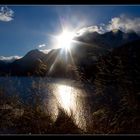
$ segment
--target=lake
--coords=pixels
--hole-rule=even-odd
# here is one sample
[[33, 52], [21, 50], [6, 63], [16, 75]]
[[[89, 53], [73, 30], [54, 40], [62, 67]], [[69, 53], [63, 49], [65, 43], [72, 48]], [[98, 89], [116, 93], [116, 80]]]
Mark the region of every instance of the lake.
[[86, 131], [88, 127], [91, 124], [92, 120], [92, 110], [93, 105], [92, 98], [94, 94], [94, 90], [95, 90], [93, 85], [85, 84], [84, 83], [72, 80], [64, 79], [58, 79], [50, 78], [44, 77], [46, 78], [36, 77], [0, 77], [0, 87], [4, 92], [7, 96], [16, 95], [26, 104], [31, 104], [33, 105], [38, 101], [41, 107], [44, 112], [49, 114], [54, 122], [56, 121], [59, 114], [60, 109], [63, 109], [68, 116], [72, 116], [73, 122], [74, 120], [75, 125], [84, 131]]

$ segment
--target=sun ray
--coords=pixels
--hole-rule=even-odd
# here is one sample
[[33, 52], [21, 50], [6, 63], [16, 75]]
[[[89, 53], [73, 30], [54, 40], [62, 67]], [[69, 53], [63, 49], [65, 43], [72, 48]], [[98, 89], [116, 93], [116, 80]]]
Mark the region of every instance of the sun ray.
[[50, 68], [48, 72], [50, 74], [53, 69], [55, 64], [56, 64], [57, 61], [59, 56], [60, 56], [60, 53], [58, 54], [57, 55], [53, 63], [52, 63]]

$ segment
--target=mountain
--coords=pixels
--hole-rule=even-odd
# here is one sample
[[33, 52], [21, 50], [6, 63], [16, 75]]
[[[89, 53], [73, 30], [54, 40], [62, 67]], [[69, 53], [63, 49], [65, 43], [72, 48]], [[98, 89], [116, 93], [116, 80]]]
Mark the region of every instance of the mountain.
[[0, 75], [2, 76], [6, 74], [7, 73], [8, 74], [9, 73], [8, 68], [9, 70], [9, 63], [3, 62], [5, 61], [0, 60]]
[[105, 84], [113, 84], [118, 85], [116, 84], [122, 85], [133, 87], [134, 92], [135, 91], [139, 91], [140, 89], [140, 50], [140, 40], [139, 40], [128, 43], [126, 44], [114, 49], [110, 54], [106, 56], [102, 56], [99, 60], [96, 65], [97, 69], [98, 69], [96, 75], [96, 80], [100, 81], [104, 81], [104, 84], [102, 82], [103, 86]]
[[140, 36], [138, 35], [134, 32], [125, 33], [120, 30], [116, 30], [118, 29], [107, 32], [103, 34], [99, 34], [98, 32], [88, 32], [82, 35], [75, 38], [75, 40], [77, 40], [83, 42], [92, 44], [96, 44], [98, 46], [107, 48], [111, 48], [118, 47], [126, 43], [140, 39]]
[[18, 65], [20, 67], [31, 67], [32, 68], [36, 63], [38, 61], [43, 57], [46, 55], [42, 52], [36, 49], [34, 50], [32, 50], [25, 55], [24, 57], [13, 62], [14, 65]]
[[125, 33], [120, 30], [113, 30], [111, 31], [106, 33], [102, 35], [103, 38], [110, 47], [118, 47], [126, 43], [140, 39], [140, 35], [139, 37], [135, 32]]
[[[139, 112], [140, 104], [140, 40], [130, 42], [123, 45], [119, 47], [113, 49], [108, 55], [104, 56], [101, 57], [96, 64], [89, 68], [90, 75], [93, 79], [91, 81], [93, 86], [95, 87], [94, 96], [91, 100], [93, 103], [93, 107], [97, 114], [95, 115], [94, 116], [94, 123], [95, 121], [94, 130], [98, 130], [99, 126], [102, 126], [103, 130], [107, 128], [104, 133], [108, 132], [110, 134], [114, 133], [121, 134], [127, 133], [136, 134], [140, 133], [140, 110]], [[91, 69], [96, 67], [97, 70], [93, 72]], [[102, 109], [103, 113], [99, 113]], [[92, 75], [96, 76], [92, 77]], [[98, 132], [101, 130], [97, 131]]]
[[[90, 33], [86, 33], [82, 36], [75, 38], [75, 40], [79, 41], [84, 43], [76, 43], [72, 45], [71, 49], [67, 53], [62, 49], [53, 49], [46, 54], [36, 49], [29, 52], [23, 57], [10, 63], [6, 63], [2, 61], [0, 61], [0, 75], [25, 76], [47, 76], [58, 77], [77, 78], [81, 79], [81, 75], [85, 75], [85, 79], [94, 79], [95, 75], [98, 70], [96, 65], [99, 61], [100, 63], [100, 58], [104, 56], [108, 56], [112, 55], [109, 53], [114, 53], [114, 51], [118, 49], [118, 53], [123, 51], [119, 48], [123, 48], [122, 46], [128, 43], [128, 44], [137, 40], [140, 39], [138, 35], [135, 33], [125, 33], [119, 30], [115, 30], [102, 34], [100, 34], [96, 32]], [[109, 48], [113, 48], [112, 52]]]
[[[109, 108], [112, 110], [110, 115], [108, 116], [113, 116], [114, 114], [114, 119], [112, 119], [112, 123], [111, 129], [115, 126], [118, 126], [115, 128], [123, 128], [122, 134], [128, 131], [133, 132], [133, 127], [138, 128], [135, 130], [139, 130], [139, 126], [140, 120], [139, 122], [140, 115], [139, 111], [140, 103], [140, 40], [138, 40], [123, 45], [119, 47], [114, 49], [109, 55], [101, 57], [96, 65], [97, 70], [95, 74], [96, 75], [92, 82], [96, 88], [96, 100], [97, 98], [99, 102], [98, 106], [101, 104]], [[123, 125], [118, 123], [123, 122]], [[130, 121], [125, 121], [125, 120], [129, 120]], [[114, 112], [116, 112], [115, 116]]]
[[41, 60], [44, 56], [45, 58], [45, 54], [42, 52], [36, 49], [34, 50], [32, 50], [26, 54], [23, 58], [16, 60], [12, 63], [10, 65], [10, 73], [13, 75], [29, 75], [32, 74], [30, 75], [38, 74], [36, 72], [39, 68], [42, 61]]

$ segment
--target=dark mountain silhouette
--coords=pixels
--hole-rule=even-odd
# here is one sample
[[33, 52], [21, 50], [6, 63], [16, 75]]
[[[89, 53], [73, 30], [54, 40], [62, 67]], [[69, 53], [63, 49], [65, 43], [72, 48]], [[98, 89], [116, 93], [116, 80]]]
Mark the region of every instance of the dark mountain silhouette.
[[[132, 83], [136, 85], [139, 85], [140, 78], [140, 58], [140, 49], [139, 44], [140, 46], [140, 40], [138, 40], [130, 43], [128, 43], [120, 47], [114, 49], [110, 54], [106, 56], [102, 56], [100, 59], [97, 64], [98, 69], [98, 73], [97, 74], [101, 72], [102, 74], [102, 78], [107, 81], [111, 83], [119, 78], [118, 83], [120, 83], [122, 79], [122, 81], [126, 80], [127, 77], [129, 81], [130, 79]], [[101, 75], [100, 73], [100, 75], [99, 78]]]
[[76, 40], [87, 43], [92, 44], [96, 44], [98, 46], [108, 48], [117, 47], [122, 45], [128, 42], [135, 41], [133, 40], [138, 40], [140, 38], [139, 35], [138, 36], [135, 32], [125, 33], [120, 30], [113, 30], [108, 32], [107, 32], [103, 34], [99, 34], [98, 32], [88, 32], [83, 35], [80, 36], [75, 38]]
[[40, 67], [41, 59], [41, 58], [45, 56], [46, 55], [42, 52], [36, 49], [37, 50], [33, 50], [29, 52], [22, 58], [17, 60], [10, 64], [10, 69], [9, 69], [11, 74], [14, 75], [26, 75], [35, 74], [39, 67]]
[[[110, 56], [110, 53], [112, 53], [117, 49], [121, 51], [118, 52], [119, 55], [122, 51], [119, 46], [121, 46], [127, 43], [130, 43], [134, 41], [139, 39], [139, 36], [135, 33], [125, 33], [119, 30], [114, 30], [104, 34], [100, 34], [96, 32], [90, 33], [86, 33], [82, 36], [75, 38], [75, 40], [78, 40], [84, 43], [78, 43], [80, 44], [75, 43], [71, 49], [71, 52], [67, 52], [67, 55], [66, 52], [62, 49], [53, 49], [47, 54], [44, 53], [36, 49], [29, 52], [23, 57], [11, 63], [7, 63], [3, 61], [0, 61], [0, 75], [5, 76], [5, 75], [18, 76], [47, 76], [58, 77], [62, 77], [82, 79], [84, 75], [85, 79], [93, 79], [95, 78], [95, 74], [97, 70], [96, 65], [96, 63], [98, 63], [100, 57], [108, 55]], [[110, 48], [112, 48], [113, 52], [110, 52]]]
[[9, 67], [9, 64], [1, 60], [0, 61], [0, 75], [2, 75], [2, 76], [9, 73], [9, 69], [8, 71]]
[[[110, 121], [106, 123], [109, 123], [108, 128], [109, 129], [111, 130], [110, 133], [139, 133], [140, 115], [139, 111], [140, 103], [140, 60], [140, 40], [137, 40], [114, 49], [110, 54], [106, 56], [102, 56], [97, 63], [96, 66], [97, 72], [96, 70], [95, 76], [92, 82], [95, 87], [96, 87], [95, 96], [94, 107], [97, 108], [108, 108], [109, 110], [108, 117]], [[95, 118], [95, 122], [100, 120], [96, 119]], [[101, 124], [105, 123], [103, 120]], [[97, 128], [100, 127], [98, 123]]]
[[[106, 55], [101, 56], [96, 63], [92, 63], [91, 65], [81, 65], [81, 66], [83, 70], [82, 72], [85, 74], [86, 79], [90, 79], [91, 77], [91, 81], [94, 82], [95, 79], [101, 78], [101, 81], [105, 81], [109, 84], [111, 84], [118, 79], [118, 83], [121, 82], [119, 78], [121, 78], [123, 81], [126, 77], [127, 78], [137, 85], [139, 84], [140, 80], [140, 58], [140, 49], [139, 44], [140, 46], [140, 40], [138, 40], [128, 43], [125, 44], [119, 47], [112, 49], [114, 50], [110, 52]], [[138, 86], [139, 88], [140, 86], [140, 85]]]

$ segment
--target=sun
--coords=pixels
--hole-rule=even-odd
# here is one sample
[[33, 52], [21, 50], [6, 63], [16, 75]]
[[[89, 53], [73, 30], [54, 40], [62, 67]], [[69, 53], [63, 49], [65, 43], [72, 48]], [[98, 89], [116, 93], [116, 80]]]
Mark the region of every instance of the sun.
[[74, 33], [70, 31], [66, 30], [64, 30], [61, 34], [57, 36], [57, 47], [60, 48], [65, 49], [69, 49], [71, 46], [72, 40], [73, 42]]

